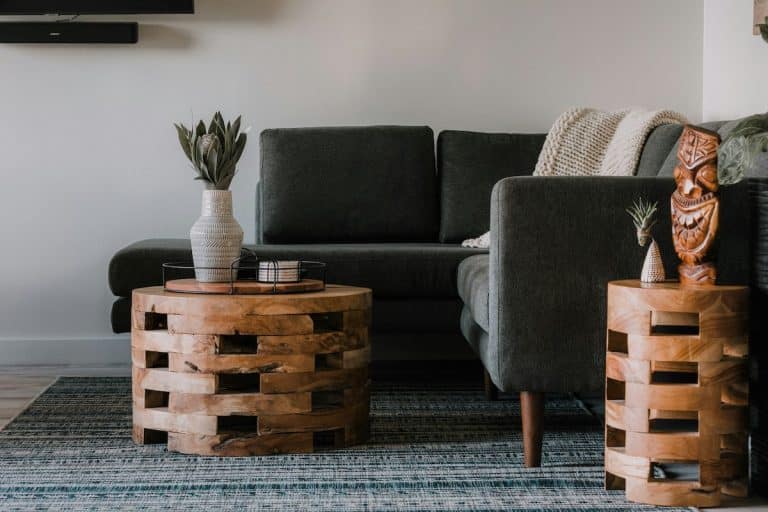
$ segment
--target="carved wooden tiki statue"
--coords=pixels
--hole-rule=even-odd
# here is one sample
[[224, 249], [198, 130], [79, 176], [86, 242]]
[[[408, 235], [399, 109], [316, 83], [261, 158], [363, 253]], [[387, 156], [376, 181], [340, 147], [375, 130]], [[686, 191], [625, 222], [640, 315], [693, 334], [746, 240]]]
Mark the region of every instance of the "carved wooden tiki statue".
[[708, 254], [715, 240], [719, 222], [719, 210], [717, 162], [717, 151], [720, 141], [719, 134], [707, 130], [686, 125], [681, 137], [678, 152], [679, 161], [674, 172], [676, 187], [671, 199], [671, 208], [673, 239], [675, 250], [682, 263], [678, 267], [680, 282], [684, 285], [714, 285], [716, 280], [716, 268]]

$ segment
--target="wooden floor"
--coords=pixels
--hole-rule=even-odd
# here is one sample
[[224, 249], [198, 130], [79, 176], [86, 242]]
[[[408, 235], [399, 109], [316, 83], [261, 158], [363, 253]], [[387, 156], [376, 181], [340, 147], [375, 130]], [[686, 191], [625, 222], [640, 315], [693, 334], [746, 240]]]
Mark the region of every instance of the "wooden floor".
[[26, 408], [31, 402], [60, 376], [130, 376], [130, 367], [126, 366], [96, 367], [48, 366], [40, 366], [28, 367], [20, 366], [8, 367], [0, 366], [0, 430], [6, 426], [12, 419]]
[[47, 376], [36, 376], [6, 375], [0, 374], [0, 429], [4, 428], [6, 424], [18, 414], [46, 388], [52, 383], [55, 377]]
[[[69, 375], [76, 376], [125, 376], [130, 375], [130, 368], [126, 366], [104, 367], [89, 367], [85, 368], [75, 367], [0, 367], [0, 430], [22, 411], [59, 376]], [[720, 512], [737, 511], [735, 512], [754, 511], [768, 512], [768, 500], [760, 497], [755, 497], [745, 500], [729, 500], [725, 503], [723, 508], [715, 509]]]

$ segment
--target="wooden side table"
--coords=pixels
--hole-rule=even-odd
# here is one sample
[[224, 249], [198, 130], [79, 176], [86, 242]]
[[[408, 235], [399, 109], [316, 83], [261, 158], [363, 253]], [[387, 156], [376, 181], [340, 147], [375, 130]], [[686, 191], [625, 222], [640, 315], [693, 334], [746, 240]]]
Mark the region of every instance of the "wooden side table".
[[748, 317], [749, 289], [743, 286], [685, 287], [673, 282], [648, 284], [633, 280], [611, 282], [608, 286], [608, 317], [607, 321], [605, 463], [606, 489], [625, 489], [629, 501], [660, 505], [710, 507], [720, 505], [721, 493], [745, 497], [748, 487]]
[[364, 442], [368, 438], [370, 349], [368, 331], [370, 319], [371, 293], [370, 289], [329, 285], [324, 292], [272, 295], [209, 295], [166, 292], [161, 286], [133, 291], [132, 332], [133, 386], [133, 439], [138, 444], [166, 442], [170, 451], [199, 455], [240, 456], [313, 451], [322, 447], [344, 447]]

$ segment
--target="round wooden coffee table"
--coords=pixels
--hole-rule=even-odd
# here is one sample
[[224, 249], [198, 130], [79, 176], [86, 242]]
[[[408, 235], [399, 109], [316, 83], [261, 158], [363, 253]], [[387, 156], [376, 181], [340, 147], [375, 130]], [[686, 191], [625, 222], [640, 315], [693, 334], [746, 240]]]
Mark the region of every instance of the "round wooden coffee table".
[[167, 292], [161, 287], [136, 289], [132, 297], [133, 439], [138, 444], [167, 442], [170, 451], [199, 455], [240, 456], [309, 452], [324, 448], [338, 448], [366, 442], [368, 436], [370, 347], [367, 329], [370, 322], [371, 290], [330, 284], [323, 292], [269, 295], [210, 295]]

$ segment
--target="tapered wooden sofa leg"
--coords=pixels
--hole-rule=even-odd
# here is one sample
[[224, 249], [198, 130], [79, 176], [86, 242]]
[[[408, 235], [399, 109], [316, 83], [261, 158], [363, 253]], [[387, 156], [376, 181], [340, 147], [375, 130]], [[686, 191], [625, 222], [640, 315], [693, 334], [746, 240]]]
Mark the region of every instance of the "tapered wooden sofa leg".
[[484, 369], [484, 385], [485, 395], [486, 399], [490, 401], [494, 401], [498, 399], [498, 390], [493, 382], [490, 377], [490, 375], [487, 370]]
[[541, 464], [543, 433], [543, 422], [545, 395], [541, 392], [521, 392], [520, 395], [524, 451], [524, 463], [526, 468], [539, 467]]

